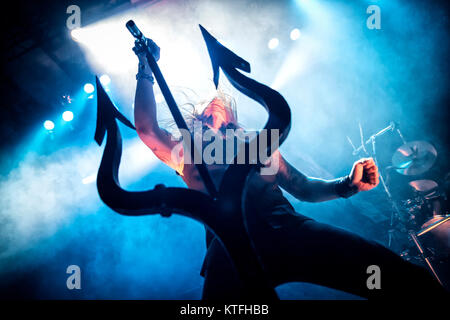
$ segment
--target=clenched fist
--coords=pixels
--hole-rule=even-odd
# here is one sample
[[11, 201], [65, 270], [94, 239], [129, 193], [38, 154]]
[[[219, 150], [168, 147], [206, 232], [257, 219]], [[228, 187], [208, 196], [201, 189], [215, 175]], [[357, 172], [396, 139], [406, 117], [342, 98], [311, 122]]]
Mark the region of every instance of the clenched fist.
[[354, 163], [353, 167], [351, 171], [350, 176], [351, 186], [357, 186], [358, 191], [367, 191], [372, 189], [376, 187], [379, 183], [379, 175], [377, 166], [372, 158], [363, 158]]
[[[151, 39], [147, 38], [144, 38], [144, 42], [148, 47], [153, 55], [156, 61], [158, 61], [160, 57], [160, 49], [158, 45]], [[145, 57], [147, 52], [145, 47], [141, 45], [139, 41], [135, 40], [135, 45], [132, 49], [138, 57], [140, 61], [146, 62], [146, 58]]]

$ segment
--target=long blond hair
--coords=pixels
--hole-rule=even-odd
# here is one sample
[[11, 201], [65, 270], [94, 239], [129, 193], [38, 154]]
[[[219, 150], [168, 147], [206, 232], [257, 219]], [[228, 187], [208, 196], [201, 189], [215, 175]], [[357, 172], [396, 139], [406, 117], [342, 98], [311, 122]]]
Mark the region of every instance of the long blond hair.
[[[195, 92], [189, 89], [183, 88], [180, 92], [183, 97], [189, 101], [180, 105], [179, 108], [190, 131], [193, 132], [195, 121], [203, 121], [203, 113], [208, 106], [215, 100], [217, 99], [221, 101], [223, 106], [235, 125], [238, 126], [238, 121], [236, 105], [236, 101], [233, 96], [230, 95], [220, 88], [217, 90], [212, 98], [199, 100], [198, 102], [193, 102], [192, 93], [196, 96]], [[177, 126], [172, 116], [157, 120], [160, 126], [170, 132], [175, 137], [180, 137]], [[165, 105], [165, 102], [161, 103]]]

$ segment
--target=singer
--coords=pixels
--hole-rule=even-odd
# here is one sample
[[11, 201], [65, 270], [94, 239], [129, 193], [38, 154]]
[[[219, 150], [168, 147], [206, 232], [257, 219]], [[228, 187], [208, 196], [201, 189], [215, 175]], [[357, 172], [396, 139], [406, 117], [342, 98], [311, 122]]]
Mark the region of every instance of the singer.
[[[257, 235], [252, 239], [273, 287], [283, 283], [296, 281], [313, 283], [348, 292], [363, 297], [387, 298], [395, 295], [412, 296], [425, 292], [429, 295], [445, 292], [426, 270], [404, 260], [378, 243], [365, 239], [344, 230], [320, 223], [296, 212], [282, 193], [281, 188], [301, 201], [316, 202], [329, 201], [339, 198], [347, 198], [376, 187], [379, 182], [378, 168], [370, 157], [355, 162], [348, 176], [329, 181], [306, 176], [294, 168], [277, 149], [267, 163], [277, 162], [278, 171], [269, 175], [254, 173], [248, 180], [247, 202], [260, 217]], [[151, 69], [145, 57], [145, 49], [137, 42], [133, 49], [139, 59], [134, 115], [136, 129], [140, 138], [160, 160], [175, 170], [190, 189], [207, 192], [194, 165], [185, 161], [183, 154], [188, 154], [186, 150], [178, 150], [175, 158], [173, 152], [178, 143], [167, 130], [161, 128], [157, 120], [156, 104], [153, 89], [154, 80]], [[203, 298], [212, 300], [238, 297], [239, 279], [218, 240], [207, 232], [207, 252], [201, 273], [205, 278]], [[238, 125], [234, 99], [220, 92], [201, 112], [192, 112], [190, 120], [200, 122], [203, 132], [211, 131], [224, 138], [226, 129], [245, 130]], [[228, 165], [215, 163], [206, 165], [217, 187]], [[379, 268], [381, 281], [375, 287], [368, 285], [370, 275], [368, 268], [374, 265]], [[159, 59], [160, 49], [151, 39], [144, 39], [155, 59]]]

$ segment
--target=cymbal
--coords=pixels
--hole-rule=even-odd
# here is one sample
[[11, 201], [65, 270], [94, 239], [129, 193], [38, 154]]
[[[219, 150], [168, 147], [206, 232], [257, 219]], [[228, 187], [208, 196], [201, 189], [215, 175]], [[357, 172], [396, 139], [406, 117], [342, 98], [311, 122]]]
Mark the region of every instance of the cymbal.
[[393, 165], [397, 172], [404, 175], [418, 175], [424, 173], [430, 169], [434, 164], [437, 157], [437, 152], [435, 148], [429, 143], [425, 141], [411, 141], [399, 147], [395, 152], [392, 157], [392, 161]]
[[438, 187], [438, 185], [435, 181], [431, 180], [415, 180], [410, 182], [409, 183], [409, 184], [415, 191], [420, 192], [427, 192], [432, 190]]

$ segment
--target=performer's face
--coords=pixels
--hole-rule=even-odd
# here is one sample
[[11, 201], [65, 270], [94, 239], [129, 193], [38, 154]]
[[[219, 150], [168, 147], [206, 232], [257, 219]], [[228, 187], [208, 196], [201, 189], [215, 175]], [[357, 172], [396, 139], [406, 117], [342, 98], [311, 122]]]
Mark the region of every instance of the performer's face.
[[211, 129], [215, 132], [222, 128], [226, 128], [230, 123], [236, 124], [234, 123], [235, 119], [229, 110], [223, 104], [222, 100], [216, 98], [212, 100], [202, 113], [203, 125], [205, 125]]

